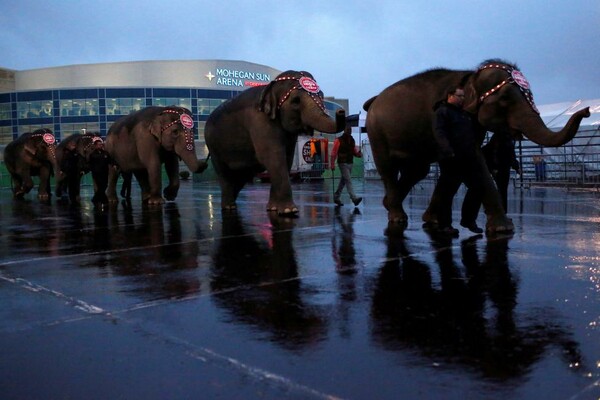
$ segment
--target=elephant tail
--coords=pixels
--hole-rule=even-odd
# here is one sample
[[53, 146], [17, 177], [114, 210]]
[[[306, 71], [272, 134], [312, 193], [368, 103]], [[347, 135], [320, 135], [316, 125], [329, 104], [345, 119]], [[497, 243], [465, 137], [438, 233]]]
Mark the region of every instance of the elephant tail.
[[378, 96], [374, 96], [365, 102], [363, 106], [364, 111], [368, 111], [370, 107], [373, 102]]

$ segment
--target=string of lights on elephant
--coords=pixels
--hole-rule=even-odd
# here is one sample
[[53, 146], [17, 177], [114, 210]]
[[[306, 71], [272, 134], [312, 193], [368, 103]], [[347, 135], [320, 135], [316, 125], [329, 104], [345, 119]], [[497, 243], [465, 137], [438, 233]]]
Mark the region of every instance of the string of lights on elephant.
[[523, 74], [517, 69], [507, 65], [501, 64], [488, 64], [479, 68], [477, 72], [491, 68], [502, 69], [506, 71], [510, 74], [510, 77], [501, 82], [488, 91], [482, 94], [479, 98], [479, 102], [482, 103], [486, 98], [494, 93], [507, 84], [511, 83], [515, 83], [519, 88], [534, 111], [539, 115], [539, 111], [534, 103], [532, 91], [530, 89], [529, 83]]

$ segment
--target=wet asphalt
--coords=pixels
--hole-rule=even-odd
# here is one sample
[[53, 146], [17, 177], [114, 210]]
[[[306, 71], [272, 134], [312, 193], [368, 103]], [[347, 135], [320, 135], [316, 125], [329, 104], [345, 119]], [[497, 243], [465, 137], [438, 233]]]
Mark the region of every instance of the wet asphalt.
[[[294, 197], [301, 213], [296, 219], [274, 217], [265, 212], [269, 184], [251, 184], [241, 192], [237, 212], [221, 212], [219, 188], [215, 183], [183, 182], [177, 201], [156, 207], [143, 207], [136, 187], [131, 200], [102, 211], [92, 208], [90, 187], [84, 190], [82, 204], [77, 208], [53, 199], [50, 204], [40, 203], [31, 192], [25, 201], [14, 201], [8, 188], [0, 190], [0, 399], [419, 399], [600, 399], [600, 192], [535, 187], [509, 191], [509, 214], [517, 227], [513, 236], [476, 236], [461, 227], [459, 239], [432, 236], [422, 229], [420, 219], [433, 188], [429, 182], [417, 186], [404, 203], [411, 220], [405, 230], [387, 226], [387, 215], [380, 202], [384, 191], [379, 180], [355, 181], [355, 187], [365, 200], [355, 209], [343, 194], [344, 207], [333, 206], [331, 180], [294, 184]], [[459, 211], [462, 191], [454, 202]]]

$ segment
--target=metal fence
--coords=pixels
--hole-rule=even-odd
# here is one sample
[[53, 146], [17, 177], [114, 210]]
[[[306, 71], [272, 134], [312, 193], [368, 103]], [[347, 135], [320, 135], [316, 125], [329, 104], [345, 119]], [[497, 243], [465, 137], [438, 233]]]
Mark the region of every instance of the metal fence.
[[[516, 155], [521, 165], [522, 175], [517, 175], [514, 170], [511, 172], [513, 181], [516, 186], [527, 187], [533, 185], [560, 186], [569, 187], [573, 186], [582, 187], [600, 188], [600, 126], [581, 129], [573, 140], [565, 145], [558, 148], [545, 148], [527, 140], [519, 141], [516, 146]], [[364, 157], [364, 178], [369, 179], [379, 179], [368, 140], [363, 140], [361, 144]], [[436, 180], [439, 175], [439, 170], [437, 164], [433, 164], [426, 179]]]

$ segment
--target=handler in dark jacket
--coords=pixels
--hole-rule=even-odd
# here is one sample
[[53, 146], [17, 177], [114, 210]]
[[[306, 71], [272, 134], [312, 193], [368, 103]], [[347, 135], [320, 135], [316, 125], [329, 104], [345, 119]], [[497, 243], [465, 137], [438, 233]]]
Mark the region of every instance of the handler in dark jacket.
[[108, 185], [108, 176], [111, 163], [111, 159], [108, 153], [105, 149], [103, 140], [99, 138], [94, 138], [93, 145], [93, 150], [89, 155], [88, 163], [90, 167], [95, 187], [95, 193], [92, 199], [93, 204], [98, 207], [108, 204], [108, 199], [105, 193]]
[[[438, 146], [439, 156], [440, 176], [435, 191], [438, 197], [437, 210], [433, 210], [437, 216], [438, 230], [442, 233], [454, 236], [458, 235], [458, 231], [452, 227], [452, 205], [453, 199], [462, 182], [476, 195], [480, 197], [483, 191], [482, 182], [482, 172], [477, 161], [476, 151], [480, 147], [485, 131], [478, 123], [475, 116], [463, 110], [464, 96], [464, 90], [458, 86], [448, 91], [446, 100], [436, 103], [433, 124], [434, 135]], [[482, 229], [473, 222], [465, 228], [477, 233], [483, 233]]]

